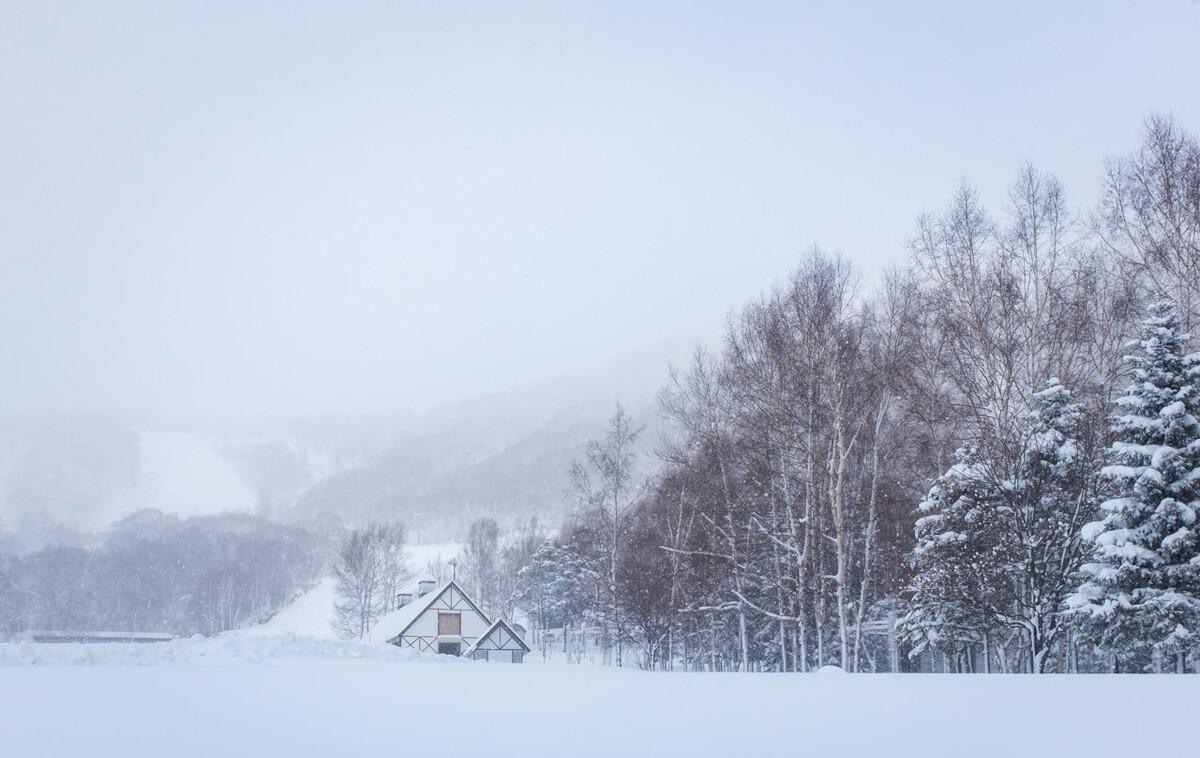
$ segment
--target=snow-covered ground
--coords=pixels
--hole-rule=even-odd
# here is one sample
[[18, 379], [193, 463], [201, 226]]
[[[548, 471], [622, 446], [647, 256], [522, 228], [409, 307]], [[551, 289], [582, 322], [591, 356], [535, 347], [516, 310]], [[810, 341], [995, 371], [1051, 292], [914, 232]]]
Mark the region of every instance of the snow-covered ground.
[[[274, 757], [471, 753], [530, 756], [733, 756], [737, 755], [950, 756], [1123, 756], [1140, 754], [1148, 745], [1143, 724], [1172, 724], [1176, 727], [1154, 730], [1154, 752], [1182, 756], [1196, 752], [1189, 725], [1200, 694], [1200, 677], [1113, 676], [819, 675], [656, 673], [577, 665], [516, 665], [483, 663], [334, 638], [329, 625], [333, 603], [333, 580], [324, 580], [263, 625], [217, 637], [148, 644], [0, 644], [0, 756], [207, 758], [216, 755]], [[418, 576], [428, 561], [445, 562], [457, 552], [457, 545], [438, 545], [414, 550], [413, 567]]]
[[[27, 654], [31, 648], [105, 648], [90, 666], [20, 664], [0, 667], [0, 754], [29, 758], [66, 756], [176, 758], [375, 755], [666, 756], [806, 755], [887, 756], [1124, 756], [1141, 754], [1150, 746], [1161, 755], [1194, 755], [1196, 743], [1190, 727], [1200, 690], [1200, 678], [1176, 676], [752, 675], [642, 672], [594, 666], [524, 666], [471, 662], [393, 650], [367, 654], [357, 644], [263, 638], [256, 640], [191, 641], [143, 646], [143, 663], [159, 657], [161, 666], [106, 665], [104, 657], [119, 661], [118, 646], [23, 646]], [[17, 660], [12, 646], [0, 646], [0, 662]], [[245, 655], [245, 646], [257, 646], [257, 657]]]

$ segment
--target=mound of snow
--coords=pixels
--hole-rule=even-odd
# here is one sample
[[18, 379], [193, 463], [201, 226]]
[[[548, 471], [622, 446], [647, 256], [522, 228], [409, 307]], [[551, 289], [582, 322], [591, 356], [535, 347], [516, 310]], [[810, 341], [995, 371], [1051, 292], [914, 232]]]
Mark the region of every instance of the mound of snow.
[[843, 674], [846, 672], [840, 666], [834, 665], [826, 665], [819, 668], [816, 673], [821, 674]]
[[337, 636], [332, 626], [336, 581], [330, 577], [320, 581], [314, 588], [303, 594], [263, 624], [234, 632], [229, 635], [235, 637], [273, 637], [290, 635], [324, 639], [333, 639]]

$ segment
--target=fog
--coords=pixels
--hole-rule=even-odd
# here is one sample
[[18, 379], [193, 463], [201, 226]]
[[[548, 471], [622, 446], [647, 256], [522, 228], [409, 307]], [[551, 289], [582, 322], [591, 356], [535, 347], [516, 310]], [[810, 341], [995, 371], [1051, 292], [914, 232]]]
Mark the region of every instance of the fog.
[[528, 4], [516, 9], [452, 3], [356, 4], [354, 8], [128, 3], [104, 6], [4, 3], [0, 17], [0, 532], [18, 530], [33, 543], [66, 540], [147, 507], [185, 516], [250, 511], [273, 517], [399, 518], [437, 537], [474, 514], [552, 514], [562, 507], [567, 468], [619, 399], [650, 429], [643, 438], [647, 451], [657, 440], [654, 394], [696, 342], [714, 343], [726, 316], [773, 285], [815, 244], [848, 255], [869, 287], [886, 267], [904, 261], [918, 213], [940, 209], [964, 178], [996, 209], [1025, 160], [1062, 178], [1072, 208], [1088, 210], [1105, 157], [1138, 144], [1145, 115], [1162, 111], [1196, 125], [1194, 41], [1200, 6], [1168, 0], [1151, 9], [1124, 3], [983, 8], [684, 4]]
[[295, 413], [422, 409], [581, 374], [652, 346], [701, 339], [734, 307], [772, 284], [811, 243], [843, 251], [872, 272], [901, 258], [915, 218], [969, 176], [988, 197], [1000, 197], [1022, 160], [1033, 161], [1087, 192], [1100, 169], [1096, 158], [1135, 144], [1144, 113], [1167, 108], [1196, 123], [1194, 38], [1200, 12], [1195, 3], [1162, 2], [1156, 13], [1130, 3], [914, 10], [886, 4], [808, 9], [794, 5], [527, 4], [521, 11], [451, 3], [378, 3], [347, 7], [138, 4], [60, 6], [5, 2], [0, 22], [0, 408], [6, 411], [116, 410], [209, 413]]

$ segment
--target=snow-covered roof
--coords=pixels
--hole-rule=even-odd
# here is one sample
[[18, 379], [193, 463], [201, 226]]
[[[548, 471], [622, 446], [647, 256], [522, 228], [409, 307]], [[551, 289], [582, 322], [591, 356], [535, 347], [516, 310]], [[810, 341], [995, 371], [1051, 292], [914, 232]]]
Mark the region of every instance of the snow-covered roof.
[[468, 656], [476, 650], [480, 644], [486, 641], [495, 633], [497, 629], [503, 628], [523, 649], [527, 653], [531, 652], [531, 648], [526, 644], [519, 634], [516, 633], [508, 623], [501, 619], [497, 619], [475, 642], [464, 651], [463, 655]]
[[371, 636], [373, 640], [388, 642], [398, 636], [435, 602], [437, 598], [449, 585], [449, 583], [441, 588], [414, 599], [409, 603], [379, 619], [371, 629]]
[[376, 641], [389, 642], [402, 634], [426, 611], [431, 607], [436, 600], [452, 587], [458, 591], [487, 623], [487, 618], [474, 604], [463, 590], [453, 581], [449, 581], [438, 588], [412, 601], [406, 605], [381, 618], [371, 629], [371, 638]]

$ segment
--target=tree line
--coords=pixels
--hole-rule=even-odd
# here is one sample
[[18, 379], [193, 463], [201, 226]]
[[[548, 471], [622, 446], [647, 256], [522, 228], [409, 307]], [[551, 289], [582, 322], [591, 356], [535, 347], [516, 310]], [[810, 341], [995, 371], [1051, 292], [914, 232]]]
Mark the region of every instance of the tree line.
[[803, 671], [830, 664], [853, 670], [1047, 671], [1190, 670], [1200, 642], [1200, 528], [1195, 521], [1200, 475], [1200, 379], [1187, 332], [1200, 323], [1200, 147], [1170, 118], [1151, 117], [1138, 150], [1106, 162], [1096, 209], [1073, 213], [1056, 178], [1029, 165], [1020, 171], [998, 213], [984, 207], [974, 189], [963, 185], [943, 211], [919, 217], [907, 260], [865, 289], [860, 272], [844, 257], [813, 249], [782, 284], [730, 316], [719, 350], [698, 349], [688, 365], [671, 371], [658, 404], [672, 431], [653, 447], [659, 471], [646, 481], [633, 475], [639, 427], [619, 406], [607, 431], [573, 467], [575, 509], [555, 539], [543, 542], [520, 572], [516, 597], [543, 628], [591, 630], [612, 662], [666, 668]]
[[130, 515], [115, 523], [97, 546], [51, 546], [26, 554], [0, 555], [0, 639], [16, 639], [28, 630], [162, 632], [183, 636], [195, 634], [211, 635], [262, 621], [325, 573], [329, 564], [327, 543], [313, 531], [274, 523], [256, 516], [231, 514], [183, 519], [151, 509]]

